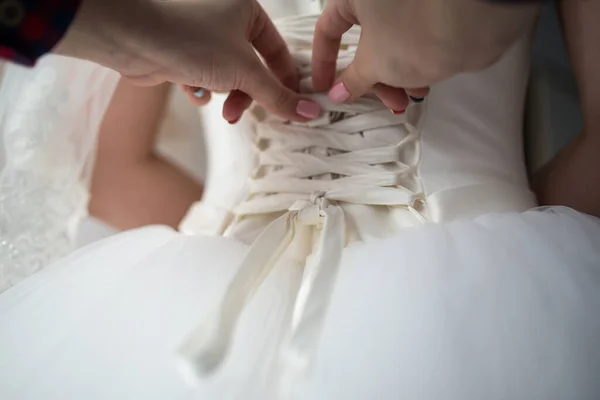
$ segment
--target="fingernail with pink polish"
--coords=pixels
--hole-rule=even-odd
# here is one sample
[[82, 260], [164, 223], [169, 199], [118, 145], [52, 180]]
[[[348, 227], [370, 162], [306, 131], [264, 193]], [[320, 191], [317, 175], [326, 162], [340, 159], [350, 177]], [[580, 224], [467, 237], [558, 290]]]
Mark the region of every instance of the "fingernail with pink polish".
[[300, 100], [297, 105], [296, 109], [296, 113], [301, 116], [308, 119], [314, 119], [318, 117], [321, 113], [321, 107], [316, 103], [311, 101], [305, 100]]
[[350, 93], [342, 82], [340, 82], [333, 86], [333, 87], [329, 92], [328, 96], [330, 101], [334, 104], [339, 104], [344, 102], [350, 98]]
[[391, 110], [391, 112], [395, 115], [401, 115], [405, 113], [406, 109], [402, 110]]

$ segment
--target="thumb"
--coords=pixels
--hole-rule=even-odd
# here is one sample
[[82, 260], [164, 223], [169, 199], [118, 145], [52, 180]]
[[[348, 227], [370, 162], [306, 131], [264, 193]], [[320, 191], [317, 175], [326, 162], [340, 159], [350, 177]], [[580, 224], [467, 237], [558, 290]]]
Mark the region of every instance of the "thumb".
[[360, 52], [360, 44], [353, 62], [341, 73], [336, 83], [329, 92], [329, 99], [332, 103], [337, 104], [343, 103], [349, 101], [353, 101], [371, 91], [374, 86], [377, 82], [372, 73], [371, 74], [370, 64], [367, 57], [363, 55], [364, 53]]
[[287, 87], [265, 66], [256, 57], [256, 62], [249, 69], [245, 80], [241, 82], [239, 90], [247, 94], [255, 101], [270, 112], [275, 114], [280, 117], [290, 121], [305, 122], [317, 118], [321, 113], [321, 107], [316, 103], [303, 97]]

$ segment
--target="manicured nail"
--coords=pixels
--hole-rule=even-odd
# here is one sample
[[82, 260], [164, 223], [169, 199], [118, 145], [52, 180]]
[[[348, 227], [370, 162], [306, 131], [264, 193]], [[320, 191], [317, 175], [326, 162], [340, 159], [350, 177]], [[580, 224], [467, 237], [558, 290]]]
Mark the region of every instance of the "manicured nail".
[[205, 90], [202, 88], [198, 88], [194, 93], [194, 97], [199, 98], [200, 98], [204, 97], [205, 93]]
[[316, 103], [311, 101], [305, 100], [299, 100], [296, 110], [297, 114], [305, 118], [310, 119], [314, 119], [318, 117], [321, 113], [321, 107]]
[[389, 110], [395, 115], [401, 115], [405, 113], [406, 109], [402, 110], [398, 110], [400, 111], [393, 110]]
[[238, 121], [239, 123], [240, 118], [239, 117], [233, 120], [227, 122], [231, 125], [235, 125]]
[[328, 96], [330, 101], [334, 104], [340, 104], [344, 102], [350, 98], [350, 94], [343, 83], [340, 82], [333, 86], [333, 87], [329, 92]]
[[425, 99], [423, 98], [418, 98], [411, 96], [408, 97], [415, 103], [420, 103]]

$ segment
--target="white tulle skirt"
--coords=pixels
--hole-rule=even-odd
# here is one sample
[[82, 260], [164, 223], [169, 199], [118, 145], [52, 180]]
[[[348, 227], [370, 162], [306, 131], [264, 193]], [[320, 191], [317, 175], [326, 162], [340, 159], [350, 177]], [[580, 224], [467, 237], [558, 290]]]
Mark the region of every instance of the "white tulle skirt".
[[[600, 398], [600, 220], [566, 209], [556, 208], [543, 211], [488, 215], [471, 220], [405, 230], [386, 240], [350, 245], [344, 253], [316, 352], [314, 370], [292, 398], [306, 400], [596, 400]], [[266, 280], [243, 313], [226, 360], [218, 372], [191, 386], [182, 378], [174, 353], [185, 337], [218, 304], [247, 247], [228, 238], [185, 236], [163, 227], [149, 227], [121, 234], [88, 246], [0, 295], [0, 398], [8, 400], [90, 400], [267, 399], [274, 398], [272, 361], [278, 351], [273, 344], [281, 333], [302, 268], [282, 263]]]

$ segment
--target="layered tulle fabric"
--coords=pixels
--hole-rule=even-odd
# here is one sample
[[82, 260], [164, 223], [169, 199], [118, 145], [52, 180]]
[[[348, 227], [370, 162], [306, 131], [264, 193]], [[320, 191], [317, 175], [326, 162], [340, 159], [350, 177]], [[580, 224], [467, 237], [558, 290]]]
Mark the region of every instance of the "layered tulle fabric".
[[407, 229], [388, 239], [352, 244], [345, 249], [318, 342], [314, 367], [288, 392], [286, 374], [293, 369], [279, 347], [302, 274], [302, 264], [290, 254], [280, 260], [244, 311], [221, 369], [191, 385], [182, 373], [175, 351], [192, 329], [215, 310], [248, 247], [224, 237], [184, 236], [162, 227], [150, 227], [118, 235], [79, 251], [0, 295], [0, 399], [75, 399], [216, 399], [268, 400], [286, 397], [305, 400], [365, 399], [457, 400], [502, 399], [553, 400], [590, 400], [600, 398], [600, 317], [600, 220], [557, 207], [549, 210], [486, 215], [476, 219]]

